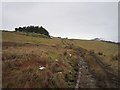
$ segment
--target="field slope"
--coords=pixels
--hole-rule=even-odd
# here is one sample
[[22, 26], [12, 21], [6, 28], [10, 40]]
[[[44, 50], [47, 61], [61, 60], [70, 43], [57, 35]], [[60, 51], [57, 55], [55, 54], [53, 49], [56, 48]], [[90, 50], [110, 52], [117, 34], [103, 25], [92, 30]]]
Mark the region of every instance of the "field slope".
[[[86, 88], [84, 87], [93, 88], [116, 87], [118, 86], [118, 59], [119, 61], [118, 54], [118, 45], [104, 42], [86, 40], [68, 39], [59, 38], [53, 37], [55, 38], [49, 38], [43, 35], [33, 33], [7, 32], [2, 32], [2, 64], [3, 70], [2, 74], [3, 78], [2, 77], [3, 88], [47, 88], [75, 88], [77, 84], [79, 88]], [[81, 81], [78, 84], [77, 81]]]

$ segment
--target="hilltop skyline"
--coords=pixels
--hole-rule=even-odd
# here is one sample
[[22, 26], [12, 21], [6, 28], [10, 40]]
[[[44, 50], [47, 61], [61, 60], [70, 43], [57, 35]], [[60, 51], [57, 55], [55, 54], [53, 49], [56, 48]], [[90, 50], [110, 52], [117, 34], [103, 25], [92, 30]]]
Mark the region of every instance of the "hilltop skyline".
[[64, 37], [62, 38], [69, 37], [67, 38], [86, 39], [92, 39], [97, 37], [99, 38], [103, 38], [104, 40], [117, 41], [118, 41], [118, 3], [116, 2], [71, 2], [50, 2], [52, 3], [46, 2], [3, 2], [2, 5], [2, 29], [13, 30], [14, 30], [14, 28], [21, 26], [27, 26], [31, 25], [38, 26], [42, 26], [46, 28], [50, 33], [50, 35], [58, 37]]

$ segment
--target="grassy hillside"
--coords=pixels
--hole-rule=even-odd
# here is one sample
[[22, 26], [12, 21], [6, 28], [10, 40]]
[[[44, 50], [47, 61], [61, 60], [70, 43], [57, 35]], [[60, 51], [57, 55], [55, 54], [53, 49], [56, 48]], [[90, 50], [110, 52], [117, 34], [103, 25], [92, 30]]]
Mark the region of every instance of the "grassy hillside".
[[111, 66], [109, 67], [112, 67], [117, 73], [118, 69], [118, 64], [117, 66], [118, 62], [118, 45], [105, 42], [96, 41], [88, 40], [72, 40], [75, 45], [86, 49], [90, 51], [91, 50], [92, 50], [99, 55], [102, 59], [101, 58], [102, 62], [103, 62], [109, 65]]
[[[69, 87], [73, 88], [75, 85], [76, 79], [77, 73], [76, 75], [77, 65], [77, 60], [78, 58], [76, 53], [77, 53], [74, 49], [67, 47], [63, 46], [60, 39], [56, 39], [42, 38], [34, 37], [32, 36], [14, 32], [3, 32], [3, 58], [2, 56], [3, 64], [3, 87], [21, 87], [30, 88], [28, 87], [36, 88], [34, 87], [43, 88], [47, 87], [52, 88], [62, 88]], [[39, 70], [40, 66], [46, 67], [45, 68], [44, 70]], [[73, 57], [69, 56], [69, 54], [75, 55]], [[12, 80], [16, 79], [15, 80], [15, 81]], [[69, 58], [69, 62], [68, 60]], [[67, 81], [66, 79], [67, 77]]]
[[[41, 88], [45, 87], [52, 88], [74, 88], [76, 83], [78, 72], [78, 63], [80, 59], [80, 54], [88, 64], [91, 74], [96, 77], [96, 82], [97, 87], [100, 87], [108, 85], [106, 84], [103, 85], [103, 83], [108, 83], [109, 81], [107, 77], [107, 76], [106, 71], [102, 70], [104, 69], [113, 73], [117, 76], [118, 64], [118, 45], [109, 43], [96, 41], [82, 40], [74, 40], [58, 38], [53, 38], [51, 39], [43, 35], [31, 33], [8, 32], [3, 32], [2, 35], [2, 42], [3, 48], [2, 52], [3, 78], [3, 86], [4, 88], [9, 87], [15, 87], [20, 88], [18, 87], [31, 88]], [[106, 82], [102, 82], [104, 81], [104, 77], [106, 77]], [[40, 67], [44, 67], [43, 71], [42, 69], [41, 71]], [[104, 64], [105, 65], [100, 65], [99, 62]], [[100, 83], [99, 79], [103, 80]], [[106, 69], [107, 66], [109, 70]], [[99, 61], [98, 63], [97, 61], [98, 59]], [[93, 53], [94, 55], [90, 54]], [[99, 72], [101, 73], [96, 73]]]

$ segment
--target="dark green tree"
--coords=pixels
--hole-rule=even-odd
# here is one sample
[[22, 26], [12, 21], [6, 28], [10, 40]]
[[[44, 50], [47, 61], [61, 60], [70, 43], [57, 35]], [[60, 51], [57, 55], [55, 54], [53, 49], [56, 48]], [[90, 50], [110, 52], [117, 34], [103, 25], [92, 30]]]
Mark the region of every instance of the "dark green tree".
[[42, 27], [36, 26], [30, 26], [24, 27], [26, 26], [23, 27], [15, 28], [15, 31], [23, 32], [27, 32], [38, 33], [43, 34], [50, 37], [49, 33], [46, 29], [41, 26]]

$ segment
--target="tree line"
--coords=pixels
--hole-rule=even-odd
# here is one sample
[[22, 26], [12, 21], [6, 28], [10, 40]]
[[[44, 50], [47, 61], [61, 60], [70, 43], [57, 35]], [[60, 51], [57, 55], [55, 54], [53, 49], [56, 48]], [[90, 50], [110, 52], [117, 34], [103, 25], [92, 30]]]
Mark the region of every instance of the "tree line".
[[36, 26], [28, 26], [26, 27], [27, 26], [23, 27], [15, 28], [15, 31], [18, 32], [27, 32], [38, 33], [46, 35], [50, 37], [49, 33], [46, 29], [41, 26], [42, 27]]

